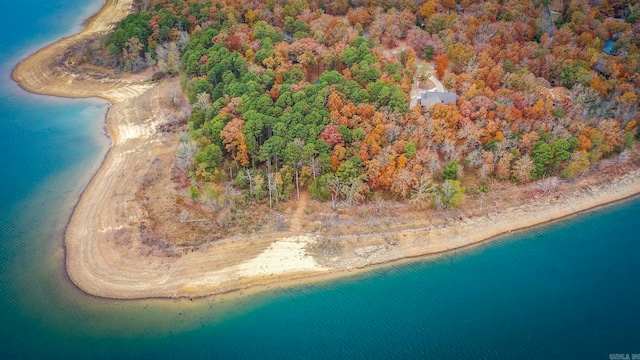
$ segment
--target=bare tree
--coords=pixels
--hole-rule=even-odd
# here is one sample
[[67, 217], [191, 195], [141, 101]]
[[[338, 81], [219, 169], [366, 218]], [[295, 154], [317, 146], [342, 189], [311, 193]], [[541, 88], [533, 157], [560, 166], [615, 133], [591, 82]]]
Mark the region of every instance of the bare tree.
[[244, 174], [241, 176], [249, 182], [250, 197], [255, 198], [255, 191], [254, 180], [255, 176], [252, 174], [251, 170], [247, 168], [246, 170], [245, 168], [245, 174]]
[[344, 197], [346, 202], [350, 205], [354, 205], [363, 201], [364, 201], [364, 193], [369, 189], [365, 181], [364, 175], [359, 176], [350, 178], [348, 182], [344, 183], [341, 188], [341, 192]]
[[180, 58], [180, 53], [177, 45], [173, 42], [163, 44], [157, 47], [156, 53], [157, 53], [158, 64], [160, 71], [164, 72], [168, 74], [173, 74], [179, 72]]
[[342, 182], [338, 176], [334, 174], [331, 178], [328, 183], [328, 188], [331, 194], [331, 199], [332, 209], [335, 211], [337, 207], [337, 203], [338, 197], [340, 194], [343, 186]]
[[526, 183], [532, 180], [531, 172], [534, 168], [534, 164], [531, 158], [528, 154], [525, 154], [516, 161], [513, 167], [513, 174], [517, 180], [521, 183]]
[[411, 171], [406, 168], [402, 168], [397, 174], [394, 178], [391, 186], [391, 190], [396, 193], [401, 195], [405, 199], [409, 191], [416, 181], [416, 175]]
[[558, 183], [558, 178], [556, 177], [550, 177], [539, 181], [536, 185], [537, 189], [541, 191], [544, 195], [548, 195], [555, 191], [557, 189]]
[[194, 158], [198, 151], [198, 144], [191, 142], [187, 133], [182, 133], [179, 138], [178, 146], [176, 152], [176, 166], [178, 170], [187, 173], [193, 170], [194, 164]]
[[460, 149], [457, 148], [455, 142], [449, 139], [445, 139], [441, 146], [441, 150], [444, 156], [445, 162], [456, 161], [458, 160], [460, 153]]
[[472, 169], [476, 169], [481, 167], [483, 164], [482, 151], [478, 150], [472, 150], [467, 157], [467, 166]]
[[432, 202], [434, 197], [435, 188], [431, 176], [424, 175], [419, 178], [418, 182], [414, 185], [412, 194], [410, 198], [410, 203], [417, 208], [422, 210], [428, 208]]
[[498, 178], [504, 180], [509, 179], [511, 175], [511, 162], [515, 156], [510, 152], [504, 151], [500, 153], [499, 161], [496, 165], [495, 171]]
[[316, 178], [320, 173], [321, 168], [321, 164], [320, 159], [316, 156], [311, 156], [309, 159], [310, 168], [311, 170], [314, 181], [316, 180]]
[[273, 200], [274, 194], [277, 202], [278, 198], [277, 193], [278, 180], [277, 175], [276, 177], [274, 173], [269, 173], [267, 176], [267, 182], [269, 193], [269, 204], [271, 209], [273, 206]]
[[206, 111], [211, 104], [211, 99], [210, 94], [206, 93], [207, 92], [204, 92], [197, 94], [197, 100], [192, 107]]
[[432, 75], [431, 71], [428, 65], [424, 64], [421, 64], [417, 66], [416, 74], [416, 78], [420, 83], [427, 82]]
[[189, 35], [187, 31], [180, 31], [176, 39], [176, 46], [177, 46], [180, 53], [182, 53], [185, 49], [189, 41]]
[[430, 152], [428, 156], [427, 165], [430, 173], [435, 176], [436, 175], [440, 173], [442, 168], [442, 164], [439, 157], [436, 153]]

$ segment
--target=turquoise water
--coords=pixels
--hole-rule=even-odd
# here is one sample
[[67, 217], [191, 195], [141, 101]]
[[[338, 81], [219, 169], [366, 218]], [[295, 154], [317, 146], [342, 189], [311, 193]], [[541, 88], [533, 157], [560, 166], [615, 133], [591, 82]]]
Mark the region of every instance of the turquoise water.
[[631, 201], [445, 256], [376, 269], [364, 275], [334, 281], [270, 291], [233, 300], [202, 299], [194, 301], [182, 300], [111, 301], [88, 296], [75, 289], [65, 276], [62, 231], [75, 202], [106, 152], [108, 141], [104, 136], [103, 120], [107, 105], [99, 100], [67, 100], [26, 94], [9, 80], [9, 71], [17, 59], [46, 42], [74, 31], [99, 4], [86, 4], [81, 0], [29, 1], [5, 0], [0, 5], [0, 15], [11, 31], [0, 33], [0, 65], [2, 86], [0, 90], [0, 233], [0, 353], [3, 358], [156, 358], [163, 359], [186, 358], [474, 358], [607, 358], [610, 353], [640, 353], [640, 244], [636, 222], [640, 213], [640, 200]]

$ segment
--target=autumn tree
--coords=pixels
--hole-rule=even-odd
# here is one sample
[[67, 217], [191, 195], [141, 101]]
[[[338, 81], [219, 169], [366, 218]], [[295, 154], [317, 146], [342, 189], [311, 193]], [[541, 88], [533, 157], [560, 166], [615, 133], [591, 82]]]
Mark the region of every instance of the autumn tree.
[[235, 118], [228, 123], [220, 133], [220, 137], [225, 145], [225, 149], [232, 154], [233, 159], [242, 166], [249, 166], [249, 158], [244, 134], [242, 131], [244, 124], [244, 120], [237, 118]]
[[416, 182], [416, 174], [406, 168], [401, 168], [395, 175], [391, 186], [391, 190], [395, 193], [399, 195], [403, 198], [406, 198], [410, 190]]
[[428, 20], [432, 15], [436, 13], [436, 3], [432, 0], [431, 1], [425, 2], [420, 8], [419, 12], [425, 20]]
[[330, 146], [334, 147], [338, 145], [344, 146], [345, 142], [341, 134], [338, 130], [338, 126], [334, 124], [328, 124], [324, 129], [318, 138], [327, 142]]
[[[232, 167], [251, 166], [251, 179], [239, 181], [255, 201], [265, 200], [269, 189], [272, 206], [306, 185], [315, 199], [358, 203], [368, 191], [388, 191], [423, 208], [435, 203], [440, 208], [452, 207], [457, 177], [464, 170], [468, 175], [464, 181], [491, 178], [522, 183], [538, 178], [562, 174], [566, 178], [578, 177], [592, 165], [632, 146], [638, 133], [638, 47], [634, 25], [605, 19], [623, 8], [615, 3], [569, 6], [552, 34], [538, 31], [539, 10], [524, 2], [462, 2], [459, 12], [455, 1], [389, 2], [323, 2], [295, 1], [255, 3], [176, 1], [160, 5], [137, 6], [150, 14], [133, 17], [118, 24], [105, 51], [95, 46], [90, 52], [116, 54], [121, 69], [156, 59], [162, 73], [183, 73], [185, 94], [192, 108], [183, 104], [180, 111], [190, 117], [190, 146], [196, 149], [197, 165], [182, 160], [181, 175], [194, 174], [200, 182], [218, 181], [214, 174], [221, 165], [231, 173]], [[408, 108], [412, 81], [428, 81], [427, 64], [418, 66], [416, 56], [433, 60], [434, 72], [444, 86], [460, 95], [458, 103]], [[614, 40], [612, 55], [603, 52], [603, 41]], [[445, 184], [435, 187], [429, 178], [444, 178]], [[235, 179], [248, 176], [243, 168]], [[330, 181], [339, 180], [330, 192]]]
[[504, 180], [508, 180], [511, 176], [511, 163], [514, 157], [512, 153], [507, 151], [504, 151], [499, 154], [499, 159], [495, 167], [496, 176], [500, 179]]
[[590, 165], [589, 157], [586, 151], [576, 151], [571, 155], [571, 159], [569, 163], [562, 172], [563, 176], [568, 179], [572, 179], [577, 176], [584, 174], [588, 169]]
[[422, 175], [414, 184], [411, 192], [410, 199], [410, 203], [417, 208], [421, 210], [428, 208], [431, 204], [435, 196], [436, 188], [431, 177], [427, 175]]
[[532, 170], [534, 169], [534, 165], [533, 161], [529, 155], [527, 153], [515, 161], [513, 168], [513, 175], [519, 183], [526, 183], [532, 181]]
[[449, 65], [449, 59], [447, 55], [446, 54], [443, 54], [439, 55], [434, 58], [436, 77], [441, 78], [443, 77]]

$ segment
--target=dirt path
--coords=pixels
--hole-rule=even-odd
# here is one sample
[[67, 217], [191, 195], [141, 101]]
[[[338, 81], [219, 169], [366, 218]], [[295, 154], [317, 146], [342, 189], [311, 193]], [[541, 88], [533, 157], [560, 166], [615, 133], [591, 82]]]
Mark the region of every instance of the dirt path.
[[302, 230], [303, 226], [305, 211], [307, 205], [310, 200], [310, 196], [307, 191], [302, 191], [298, 200], [296, 204], [296, 209], [292, 216], [290, 224], [290, 232], [298, 232]]

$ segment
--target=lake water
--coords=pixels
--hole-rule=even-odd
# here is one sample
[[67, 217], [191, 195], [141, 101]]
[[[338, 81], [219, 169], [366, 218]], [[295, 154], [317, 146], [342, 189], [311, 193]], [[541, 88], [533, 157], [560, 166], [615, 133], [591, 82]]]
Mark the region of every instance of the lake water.
[[62, 235], [67, 220], [80, 193], [98, 167], [108, 148], [103, 122], [108, 105], [101, 100], [68, 100], [27, 94], [10, 81], [10, 70], [19, 59], [47, 42], [79, 29], [80, 23], [101, 5], [80, 0], [4, 0], [0, 6], [0, 16], [8, 30], [0, 34], [0, 132], [0, 307], [0, 353], [3, 358], [54, 358], [75, 359], [98, 358], [319, 358], [518, 358], [582, 358], [607, 359], [611, 353], [640, 354], [640, 236], [637, 229], [640, 201], [634, 200], [511, 236], [481, 246], [440, 257], [379, 268], [366, 274], [334, 281], [270, 291], [234, 299], [115, 301], [86, 296], [65, 278]]

